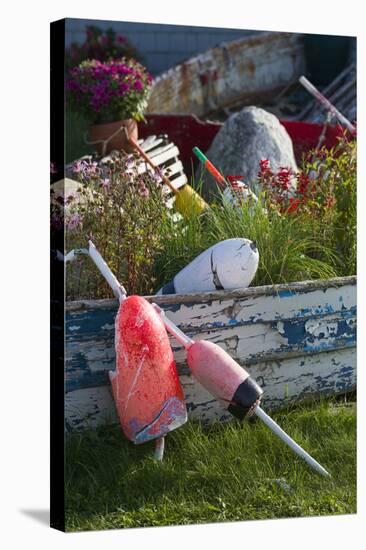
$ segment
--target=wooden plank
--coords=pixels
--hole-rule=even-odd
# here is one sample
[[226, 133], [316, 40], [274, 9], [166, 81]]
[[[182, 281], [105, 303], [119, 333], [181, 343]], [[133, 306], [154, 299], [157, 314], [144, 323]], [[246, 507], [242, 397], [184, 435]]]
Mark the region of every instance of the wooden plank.
[[[160, 167], [163, 171], [163, 172], [169, 179], [174, 177], [179, 178], [177, 177], [185, 176], [185, 183], [187, 182], [187, 178], [186, 178], [185, 174], [182, 174], [183, 168], [181, 161], [177, 161], [173, 164], [166, 167]], [[138, 168], [138, 174], [142, 174], [148, 171], [152, 173], [154, 171], [152, 167], [146, 163], [142, 163]], [[180, 183], [179, 187], [183, 185], [183, 183]], [[162, 181], [160, 178], [160, 182]], [[170, 170], [170, 172], [167, 171]]]
[[[320, 395], [324, 396], [351, 391], [356, 387], [356, 373], [355, 369], [356, 355], [356, 349], [349, 349], [309, 356], [301, 359], [293, 358], [277, 361], [260, 363], [247, 369], [264, 390], [263, 405], [266, 410], [274, 410], [298, 402], [302, 402]], [[115, 407], [109, 387], [104, 386], [81, 389], [67, 393], [65, 398], [66, 424], [66, 430], [76, 430], [88, 427], [93, 428], [105, 424], [118, 422]], [[233, 418], [227, 411], [223, 405], [216, 400], [196, 381], [190, 376], [180, 375], [189, 417], [205, 424], [209, 424], [215, 421], [229, 421]]]
[[144, 140], [138, 140], [138, 142], [142, 149], [146, 150], [157, 140], [157, 136], [155, 135], [150, 135]]
[[169, 166], [164, 166], [163, 171], [164, 175], [170, 179], [176, 176], [176, 177], [182, 175], [183, 171], [183, 166], [181, 161], [177, 159], [174, 163], [167, 165]]
[[150, 157], [154, 154], [155, 149], [161, 146], [174, 145], [171, 143], [166, 143], [170, 141], [165, 138], [161, 137], [160, 137], [158, 138], [157, 138], [146, 146], [144, 142], [142, 148]]
[[[155, 302], [161, 306], [167, 306], [177, 304], [207, 304], [216, 300], [220, 301], [227, 300], [249, 299], [251, 297], [277, 296], [281, 297], [290, 296], [294, 296], [298, 293], [305, 293], [317, 290], [339, 289], [341, 287], [355, 287], [354, 293], [356, 292], [357, 276], [347, 276], [327, 279], [313, 280], [274, 285], [266, 285], [226, 291], [220, 291], [201, 293], [194, 293], [187, 295], [160, 295], [144, 296], [150, 302]], [[100, 300], [83, 300], [66, 302], [65, 307], [66, 312], [73, 311], [88, 311], [97, 309], [106, 310], [116, 310], [118, 307], [118, 300], [114, 299], [102, 299]]]
[[[206, 339], [219, 345], [243, 366], [254, 365], [264, 361], [272, 361], [290, 357], [301, 357], [328, 351], [355, 347], [356, 339], [356, 318], [340, 315], [324, 316], [318, 319], [292, 320], [291, 322], [255, 323], [251, 325], [222, 328], [206, 331], [185, 331], [194, 340]], [[93, 386], [102, 385], [108, 382], [107, 372], [114, 368], [115, 359], [114, 346], [114, 323], [108, 323], [109, 328], [100, 335], [93, 329], [90, 333], [90, 326], [86, 326], [83, 333], [80, 329], [77, 336], [69, 336], [66, 357], [66, 391]], [[171, 337], [171, 343], [179, 373], [184, 374], [189, 372], [186, 365], [186, 351]], [[72, 328], [76, 327], [75, 321], [80, 323], [73, 317]]]
[[188, 180], [185, 174], [184, 173], [175, 178], [170, 179], [171, 182], [175, 189], [179, 189], [185, 185], [188, 181]]
[[[255, 378], [261, 378], [266, 386], [266, 393], [269, 406], [277, 407], [284, 404], [283, 391], [287, 392], [289, 402], [318, 392], [327, 394], [332, 392], [349, 391], [355, 387], [356, 367], [356, 277], [347, 277], [323, 281], [309, 281], [287, 285], [280, 285], [184, 296], [179, 295], [147, 297], [161, 305], [171, 319], [190, 336], [197, 340], [205, 338], [218, 344], [226, 350], [243, 366], [252, 372]], [[118, 305], [116, 300], [70, 302], [66, 308], [66, 373], [65, 378], [68, 402], [73, 403], [74, 424], [83, 419], [74, 412], [78, 394], [89, 391], [95, 396], [99, 395], [96, 389], [109, 386], [107, 371], [114, 368], [114, 320]], [[186, 362], [186, 354], [175, 340], [171, 339], [173, 351], [182, 383], [189, 396], [189, 407], [199, 415], [204, 413], [203, 419], [221, 419], [222, 411], [216, 402], [191, 378]], [[89, 419], [96, 396], [84, 402], [90, 404]]]
[[164, 163], [172, 159], [173, 159], [179, 155], [179, 150], [175, 145], [171, 143], [165, 147], [160, 148], [151, 152], [149, 155], [154, 164], [160, 166]]
[[65, 394], [65, 429], [68, 431], [89, 428], [95, 428], [101, 425], [115, 423], [118, 421], [116, 412], [111, 392], [108, 386], [84, 389]]

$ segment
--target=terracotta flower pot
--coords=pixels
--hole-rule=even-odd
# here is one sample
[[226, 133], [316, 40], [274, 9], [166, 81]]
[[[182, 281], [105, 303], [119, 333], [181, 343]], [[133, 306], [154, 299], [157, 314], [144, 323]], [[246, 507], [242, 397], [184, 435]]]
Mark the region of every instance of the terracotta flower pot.
[[109, 153], [113, 150], [119, 150], [123, 149], [125, 152], [129, 153], [133, 152], [133, 148], [127, 141], [124, 131], [119, 132], [106, 143], [103, 143], [119, 130], [120, 126], [125, 126], [127, 129], [128, 135], [132, 137], [136, 140], [138, 139], [138, 126], [136, 120], [132, 119], [126, 119], [113, 122], [93, 125], [89, 126], [89, 142], [101, 142], [99, 143], [95, 143], [94, 146], [99, 155], [104, 155]]

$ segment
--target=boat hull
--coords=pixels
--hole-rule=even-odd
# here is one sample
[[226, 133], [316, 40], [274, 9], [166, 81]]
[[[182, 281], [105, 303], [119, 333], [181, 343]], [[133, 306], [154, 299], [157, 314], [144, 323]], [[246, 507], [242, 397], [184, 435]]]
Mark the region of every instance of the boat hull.
[[[165, 310], [168, 317], [195, 340], [206, 339], [219, 345], [244, 367], [263, 389], [263, 402], [266, 409], [273, 410], [320, 396], [330, 396], [354, 391], [356, 384], [356, 276], [328, 280], [312, 281], [201, 294], [154, 296], [146, 299], [156, 302]], [[75, 301], [66, 304], [65, 350], [66, 366], [65, 424], [68, 431], [118, 421], [108, 379], [108, 371], [113, 369], [115, 363], [114, 340], [114, 320], [119, 306], [116, 300]], [[232, 419], [228, 411], [204, 389], [191, 375], [186, 362], [186, 352], [175, 340], [171, 339], [174, 355], [185, 397], [189, 418], [208, 423]]]
[[302, 36], [294, 33], [268, 32], [221, 44], [165, 72], [155, 80], [149, 101], [147, 113], [169, 113], [192, 114], [199, 116], [205, 116], [220, 109], [232, 106], [240, 102], [243, 106], [271, 97], [277, 92], [295, 82], [304, 71], [305, 65], [304, 45]]

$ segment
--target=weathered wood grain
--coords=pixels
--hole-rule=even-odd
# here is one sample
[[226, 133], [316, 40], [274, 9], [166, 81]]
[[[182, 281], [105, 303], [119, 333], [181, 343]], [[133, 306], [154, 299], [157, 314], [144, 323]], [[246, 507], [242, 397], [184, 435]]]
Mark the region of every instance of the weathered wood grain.
[[[266, 404], [271, 409], [317, 394], [331, 394], [353, 390], [356, 382], [356, 277], [347, 277], [323, 281], [315, 281], [202, 294], [157, 296], [147, 298], [158, 303], [175, 323], [194, 339], [208, 339], [220, 345], [254, 376], [264, 388]], [[118, 305], [115, 300], [68, 302], [66, 309], [66, 412], [68, 429], [85, 425], [84, 417], [94, 425], [108, 416], [113, 417], [114, 406], [109, 393], [103, 390], [108, 387], [108, 371], [114, 368], [114, 320]], [[171, 342], [186, 398], [188, 408], [196, 418], [206, 421], [228, 418], [224, 410], [190, 375], [185, 359], [185, 350], [172, 338]]]
[[270, 96], [296, 80], [303, 71], [305, 58], [302, 36], [290, 33], [264, 33], [257, 36], [247, 37], [220, 45], [192, 58], [160, 75], [154, 82], [147, 110], [148, 113], [185, 113], [203, 116], [220, 108], [224, 108], [239, 102], [247, 104]]

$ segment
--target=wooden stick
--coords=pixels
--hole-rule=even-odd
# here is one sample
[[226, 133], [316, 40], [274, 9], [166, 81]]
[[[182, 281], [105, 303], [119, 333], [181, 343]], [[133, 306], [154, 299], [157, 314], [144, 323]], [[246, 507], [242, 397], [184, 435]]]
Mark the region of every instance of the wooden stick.
[[310, 81], [303, 76], [302, 75], [299, 79], [300, 82], [320, 103], [338, 119], [340, 123], [348, 129], [352, 134], [356, 134], [356, 129], [346, 117], [340, 113], [328, 99], [323, 96]]
[[[356, 67], [354, 63], [353, 63], [345, 69], [340, 73], [337, 76], [329, 85], [325, 87], [323, 91], [323, 95], [328, 96], [333, 93], [337, 85], [341, 82], [343, 78], [349, 75]], [[317, 108], [317, 104], [313, 101], [310, 101], [304, 108], [297, 116], [297, 120], [301, 120], [306, 116], [304, 115], [309, 115], [312, 110]]]
[[176, 195], [178, 192], [170, 181], [162, 172], [162, 170], [153, 163], [148, 155], [143, 150], [135, 140], [135, 139], [128, 135], [127, 129], [128, 128], [124, 127], [124, 131], [127, 139], [130, 144], [135, 148], [144, 159], [154, 170], [162, 179], [165, 185], [166, 184]]

